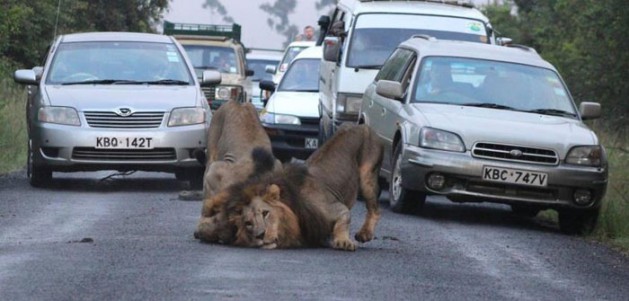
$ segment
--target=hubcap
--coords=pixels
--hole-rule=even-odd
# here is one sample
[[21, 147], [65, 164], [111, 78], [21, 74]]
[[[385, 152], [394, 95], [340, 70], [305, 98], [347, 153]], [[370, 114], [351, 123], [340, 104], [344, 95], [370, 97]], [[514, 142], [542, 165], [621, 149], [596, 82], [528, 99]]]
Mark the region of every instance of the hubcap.
[[392, 179], [392, 186], [391, 191], [393, 198], [396, 203], [399, 199], [401, 194], [402, 187], [401, 189], [402, 176], [401, 178], [400, 166], [401, 154], [397, 159], [396, 157], [396, 162], [394, 167]]

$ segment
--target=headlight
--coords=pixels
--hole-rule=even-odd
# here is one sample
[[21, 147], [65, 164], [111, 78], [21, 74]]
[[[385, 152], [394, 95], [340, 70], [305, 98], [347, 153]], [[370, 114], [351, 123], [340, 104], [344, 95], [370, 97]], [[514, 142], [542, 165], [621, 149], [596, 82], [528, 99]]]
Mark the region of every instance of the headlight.
[[38, 120], [42, 122], [53, 123], [67, 125], [80, 126], [80, 122], [79, 117], [77, 112], [74, 108], [66, 107], [42, 107], [38, 112]]
[[297, 116], [279, 114], [271, 113], [267, 111], [263, 110], [260, 114], [260, 120], [262, 123], [271, 124], [282, 124], [301, 125], [300, 119]]
[[571, 149], [568, 153], [566, 160], [567, 164], [581, 165], [598, 167], [601, 166], [603, 159], [603, 151], [602, 147], [597, 145], [591, 146], [578, 146]]
[[238, 86], [216, 86], [215, 91], [215, 99], [218, 100], [239, 100], [241, 96], [242, 92], [242, 87]]
[[453, 133], [441, 130], [430, 128], [423, 128], [420, 132], [419, 143], [420, 147], [443, 150], [448, 151], [463, 152], [465, 151], [465, 147], [462, 141], [459, 136]]
[[169, 118], [168, 125], [169, 127], [176, 126], [180, 126], [196, 124], [205, 123], [205, 110], [201, 108], [177, 108], [172, 111]]
[[337, 97], [336, 108], [336, 112], [344, 114], [358, 114], [362, 103], [362, 95], [358, 94], [343, 94], [339, 93]]

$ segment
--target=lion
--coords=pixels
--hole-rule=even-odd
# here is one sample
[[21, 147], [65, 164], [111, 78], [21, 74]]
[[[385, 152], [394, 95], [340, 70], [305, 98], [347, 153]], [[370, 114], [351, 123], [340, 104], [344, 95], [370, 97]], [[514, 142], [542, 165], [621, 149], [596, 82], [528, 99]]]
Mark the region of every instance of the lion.
[[334, 136], [308, 158], [304, 165], [288, 164], [273, 176], [250, 181], [229, 196], [225, 207], [229, 222], [229, 227], [236, 230], [235, 245], [266, 248], [270, 249], [309, 246], [328, 246], [339, 250], [354, 251], [356, 247], [349, 234], [350, 218], [350, 211], [355, 203], [359, 193], [363, 196], [367, 210], [366, 218], [361, 228], [355, 235], [355, 239], [360, 242], [366, 242], [373, 239], [376, 225], [380, 217], [378, 202], [378, 173], [383, 159], [383, 147], [373, 131], [365, 125], [347, 125], [341, 127]]
[[220, 192], [234, 183], [242, 182], [252, 175], [258, 175], [274, 170], [281, 169], [281, 162], [273, 157], [270, 139], [260, 123], [255, 107], [250, 103], [241, 103], [231, 100], [222, 105], [215, 113], [212, 119], [209, 132], [206, 165], [203, 181], [203, 203], [201, 216], [194, 237], [206, 242], [220, 242], [229, 240], [229, 232], [226, 228], [222, 206], [224, 202], [225, 193]]

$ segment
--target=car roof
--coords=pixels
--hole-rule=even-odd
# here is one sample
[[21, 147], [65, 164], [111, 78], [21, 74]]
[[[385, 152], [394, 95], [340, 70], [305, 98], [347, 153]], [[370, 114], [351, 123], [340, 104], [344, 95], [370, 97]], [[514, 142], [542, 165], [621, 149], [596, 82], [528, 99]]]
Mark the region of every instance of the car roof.
[[283, 50], [262, 49], [248, 48], [249, 52], [246, 53], [246, 59], [269, 60], [280, 61], [282, 58], [283, 54]]
[[79, 33], [67, 34], [62, 36], [62, 42], [76, 42], [99, 41], [135, 41], [146, 42], [169, 43], [173, 43], [170, 37], [165, 35], [148, 33], [126, 32], [86, 32], [84, 33]]
[[542, 58], [533, 48], [519, 45], [503, 46], [452, 40], [441, 40], [431, 37], [413, 37], [401, 43], [400, 46], [418, 51], [422, 57], [431, 56], [447, 56], [467, 58], [473, 58], [517, 63], [521, 64], [537, 66], [550, 69], [555, 70], [553, 66]]
[[321, 46], [312, 46], [310, 47], [305, 49], [300, 52], [294, 59], [294, 60], [303, 59], [321, 59], [323, 55], [323, 51]]
[[315, 41], [293, 41], [295, 42], [291, 42], [287, 47], [287, 48], [294, 47], [302, 47], [306, 46], [306, 47], [310, 46], [314, 46], [316, 43]]
[[372, 1], [342, 0], [338, 3], [347, 7], [355, 14], [370, 13], [388, 13], [411, 14], [419, 14], [445, 16], [454, 16], [482, 20], [488, 23], [488, 18], [475, 8], [454, 4], [438, 3], [434, 3], [426, 1]]

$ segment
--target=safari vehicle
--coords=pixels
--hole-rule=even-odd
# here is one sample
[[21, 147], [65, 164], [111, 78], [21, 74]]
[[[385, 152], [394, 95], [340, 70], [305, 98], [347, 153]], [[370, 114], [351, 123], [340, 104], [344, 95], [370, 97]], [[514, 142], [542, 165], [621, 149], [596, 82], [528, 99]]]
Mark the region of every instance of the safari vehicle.
[[67, 34], [57, 37], [49, 49], [44, 66], [15, 71], [14, 81], [28, 86], [27, 116], [28, 142], [27, 173], [31, 186], [43, 186], [49, 182], [55, 172], [107, 170], [130, 171], [139, 170], [173, 172], [180, 180], [195, 181], [202, 176], [205, 167], [196, 160], [195, 152], [205, 150], [207, 132], [212, 114], [199, 85], [220, 83], [220, 72], [205, 71], [199, 84], [193, 68], [180, 44], [174, 38], [163, 35], [121, 32]]
[[357, 122], [363, 94], [366, 87], [372, 80], [386, 59], [398, 44], [415, 34], [427, 34], [442, 39], [462, 40], [486, 44], [495, 44], [494, 33], [488, 19], [470, 3], [463, 1], [385, 1], [363, 0], [339, 0], [331, 16], [322, 16], [319, 21], [321, 35], [317, 43], [323, 43], [324, 53], [320, 74], [320, 109], [321, 113], [320, 126], [324, 140], [331, 136], [339, 125], [344, 122]]
[[222, 76], [221, 84], [202, 87], [212, 110], [216, 110], [223, 103], [231, 99], [235, 99], [241, 102], [251, 102], [251, 82], [248, 77], [253, 75], [253, 71], [246, 69], [245, 48], [240, 41], [241, 33], [241, 28], [239, 24], [224, 25], [194, 24], [180, 23], [173, 23], [164, 21], [164, 34], [173, 36], [183, 45], [199, 77], [203, 70], [218, 70]]
[[568, 233], [583, 233], [593, 230], [608, 183], [608, 168], [605, 151], [597, 137], [582, 121], [600, 117], [600, 103], [584, 102], [577, 108], [564, 82], [555, 68], [540, 57], [534, 49], [522, 46], [499, 47], [477, 43], [441, 40], [420, 34], [401, 44], [386, 61], [374, 80], [368, 85], [363, 98], [361, 119], [374, 130], [386, 146], [381, 175], [389, 181], [390, 204], [393, 211], [406, 212], [420, 208], [429, 194], [443, 195], [455, 202], [491, 202], [509, 204], [515, 213], [532, 216], [545, 209], [557, 210], [561, 231]]
[[313, 46], [300, 52], [292, 61], [277, 88], [272, 81], [261, 81], [261, 88], [265, 90], [274, 91], [264, 108], [260, 113], [260, 119], [271, 140], [274, 154], [282, 161], [286, 161], [292, 158], [305, 159], [317, 149], [319, 145], [318, 116], [318, 74], [322, 53], [321, 47]]

